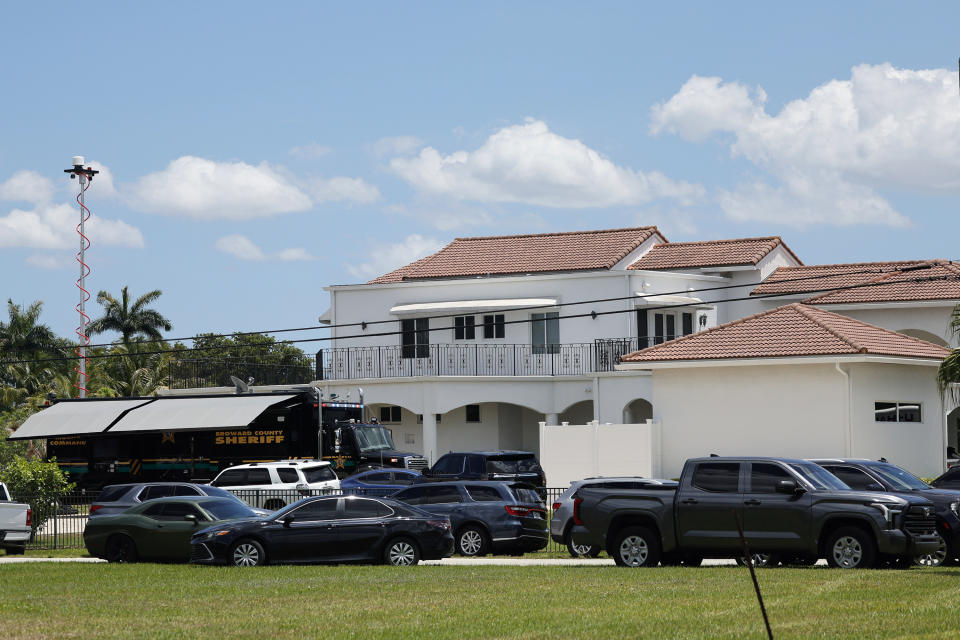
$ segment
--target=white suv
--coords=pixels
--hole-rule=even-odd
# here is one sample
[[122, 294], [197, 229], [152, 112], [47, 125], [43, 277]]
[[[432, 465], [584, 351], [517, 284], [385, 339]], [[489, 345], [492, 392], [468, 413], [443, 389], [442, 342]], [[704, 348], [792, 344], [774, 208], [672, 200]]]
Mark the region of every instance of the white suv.
[[277, 510], [308, 495], [322, 495], [328, 493], [339, 493], [340, 482], [328, 461], [308, 460], [281, 460], [283, 461], [244, 464], [231, 467], [220, 472], [210, 484], [230, 491], [254, 507], [260, 507], [271, 510]]

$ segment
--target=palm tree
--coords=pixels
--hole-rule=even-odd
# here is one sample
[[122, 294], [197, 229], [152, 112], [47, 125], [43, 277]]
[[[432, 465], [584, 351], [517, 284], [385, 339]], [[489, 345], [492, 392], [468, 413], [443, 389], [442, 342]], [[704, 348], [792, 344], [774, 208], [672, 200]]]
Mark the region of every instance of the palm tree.
[[[937, 374], [937, 382], [942, 395], [946, 395], [956, 404], [960, 404], [960, 367], [960, 348], [952, 350], [950, 354], [942, 361]], [[956, 305], [952, 312], [949, 327], [953, 336], [960, 337], [960, 305]]]
[[163, 295], [159, 289], [146, 293], [135, 300], [131, 306], [128, 287], [124, 286], [121, 291], [121, 296], [119, 301], [106, 291], [99, 291], [96, 301], [104, 307], [105, 314], [91, 323], [87, 329], [89, 335], [113, 331], [120, 332], [123, 344], [128, 345], [136, 336], [154, 340], [162, 339], [161, 329], [169, 332], [172, 328], [170, 322], [156, 310], [146, 307]]
[[43, 303], [37, 300], [24, 310], [21, 306], [14, 303], [8, 298], [8, 315], [10, 320], [6, 323], [0, 322], [0, 353], [11, 356], [17, 355], [32, 356], [36, 352], [57, 347], [57, 338], [51, 329], [46, 325], [38, 322]]

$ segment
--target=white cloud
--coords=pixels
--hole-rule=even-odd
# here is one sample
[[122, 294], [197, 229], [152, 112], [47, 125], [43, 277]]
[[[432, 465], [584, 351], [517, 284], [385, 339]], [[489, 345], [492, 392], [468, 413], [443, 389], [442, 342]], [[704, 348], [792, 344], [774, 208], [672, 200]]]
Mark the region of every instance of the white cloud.
[[223, 252], [242, 260], [257, 261], [277, 260], [284, 261], [307, 261], [316, 259], [303, 248], [291, 248], [282, 250], [274, 255], [267, 254], [258, 246], [245, 236], [237, 234], [233, 234], [218, 239], [215, 243], [215, 248]]
[[26, 262], [32, 266], [43, 269], [52, 270], [57, 270], [75, 267], [79, 270], [79, 266], [75, 259], [71, 259], [65, 256], [50, 254], [32, 254], [26, 258]]
[[414, 136], [404, 135], [405, 136], [387, 137], [383, 138], [374, 143], [373, 148], [374, 153], [378, 156], [395, 155], [407, 155], [412, 153], [423, 146], [423, 141]]
[[190, 156], [183, 156], [173, 161], [162, 171], [146, 175], [128, 187], [127, 196], [132, 206], [145, 211], [165, 214], [169, 213], [209, 219], [223, 218], [232, 219], [246, 219], [271, 216], [275, 214], [307, 210], [312, 206], [311, 199], [279, 172], [265, 163], [255, 166], [240, 162], [218, 162]]
[[[34, 210], [15, 209], [6, 216], [0, 217], [0, 247], [22, 247], [44, 249], [58, 249], [78, 247], [79, 243], [76, 227], [79, 221], [78, 207], [65, 204], [38, 205]], [[120, 220], [110, 220], [94, 215], [85, 224], [85, 233], [94, 245], [135, 247], [139, 248], [144, 246], [142, 233], [138, 229]]]
[[417, 157], [395, 158], [389, 163], [392, 170], [420, 190], [428, 193], [484, 202], [510, 202], [562, 208], [603, 207], [641, 204], [657, 198], [676, 198], [687, 202], [702, 196], [703, 188], [685, 182], [672, 180], [657, 172], [646, 173], [615, 165], [612, 161], [577, 140], [562, 137], [550, 131], [544, 122], [528, 119], [524, 124], [506, 127], [493, 134], [475, 151], [458, 151], [445, 156], [432, 147], [423, 148]]
[[37, 172], [28, 170], [21, 170], [2, 183], [0, 183], [0, 200], [23, 201], [35, 204], [48, 203], [54, 196], [54, 186], [53, 181]]
[[418, 234], [410, 234], [402, 242], [393, 244], [375, 242], [367, 246], [365, 254], [373, 258], [369, 261], [364, 263], [350, 264], [345, 265], [350, 274], [360, 279], [369, 280], [400, 267], [439, 250], [445, 244], [435, 238], [425, 237]]
[[[101, 173], [95, 175], [86, 194], [88, 197], [93, 196], [97, 197], [110, 198], [115, 197], [117, 193], [112, 172], [107, 166], [95, 161], [91, 161], [86, 164]], [[73, 190], [78, 191], [78, 189]]]
[[316, 203], [331, 201], [336, 202], [350, 201], [363, 204], [375, 202], [380, 198], [380, 192], [377, 187], [366, 182], [362, 178], [334, 177], [329, 179], [319, 178], [308, 179], [304, 185]]
[[893, 187], [925, 191], [960, 192], [960, 103], [954, 70], [904, 70], [883, 64], [854, 66], [849, 80], [832, 80], [814, 89], [806, 98], [789, 102], [776, 116], [766, 112], [766, 95], [760, 87], [752, 91], [739, 83], [723, 83], [720, 78], [691, 77], [674, 97], [652, 108], [652, 132], [670, 132], [692, 141], [701, 141], [715, 133], [732, 133], [731, 154], [747, 159], [783, 182], [780, 188], [754, 184], [738, 187], [734, 193], [724, 193], [721, 200], [727, 214], [738, 220], [774, 220], [798, 224], [824, 223], [902, 225], [908, 220], [873, 190]]
[[333, 150], [331, 147], [314, 142], [309, 144], [300, 146], [293, 147], [289, 152], [291, 155], [308, 158], [312, 158], [321, 157], [330, 154]]

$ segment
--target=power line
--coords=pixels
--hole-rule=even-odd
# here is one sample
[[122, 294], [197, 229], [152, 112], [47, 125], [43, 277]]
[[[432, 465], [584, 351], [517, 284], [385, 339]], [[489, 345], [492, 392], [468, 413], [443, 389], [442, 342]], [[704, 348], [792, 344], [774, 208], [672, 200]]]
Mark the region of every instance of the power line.
[[[960, 277], [941, 275], [880, 282], [861, 283], [839, 287], [832, 287], [802, 292], [806, 295], [850, 290], [863, 288], [936, 281], [960, 281]], [[675, 309], [702, 305], [776, 298], [797, 295], [794, 291], [726, 298], [704, 302], [644, 307], [648, 311]], [[332, 336], [280, 341], [265, 346], [319, 342], [400, 335], [412, 332], [400, 330], [357, 334], [342, 336]], [[172, 349], [122, 354], [90, 354], [89, 359], [119, 358], [135, 355], [156, 355], [172, 353], [184, 353], [225, 349], [223, 345], [218, 346]], [[636, 308], [603, 311], [593, 311], [578, 314], [558, 315], [557, 320], [566, 320], [636, 312]], [[72, 361], [76, 358], [61, 357], [30, 360], [16, 360], [0, 361], [0, 366], [15, 364], [34, 364], [38, 363]], [[450, 326], [444, 326], [417, 330], [412, 333], [442, 331], [448, 331], [456, 327]], [[524, 324], [539, 321], [531, 318], [504, 321], [503, 324]], [[602, 299], [599, 302], [626, 299], [635, 299], [641, 296], [630, 296], [618, 298]], [[724, 288], [744, 287], [750, 285], [735, 285]], [[587, 301], [566, 304], [587, 304]], [[694, 291], [683, 290], [684, 294]], [[547, 305], [552, 308], [560, 305]], [[544, 308], [540, 305], [532, 308]], [[385, 322], [395, 322], [398, 320], [390, 320]], [[352, 323], [344, 326], [356, 326]]]
[[[491, 313], [498, 311], [523, 311], [641, 299], [646, 297], [708, 292], [759, 286], [766, 282], [729, 284], [710, 287], [693, 288], [649, 294], [640, 294], [547, 304], [489, 309]], [[132, 344], [141, 345], [188, 341], [206, 338], [226, 338], [253, 335], [260, 335], [354, 327], [366, 327], [372, 325], [400, 322], [400, 318], [390, 319], [268, 330], [237, 332], [218, 334], [199, 334], [189, 337], [140, 340]], [[902, 273], [928, 269], [945, 264], [952, 264], [952, 261], [939, 261], [929, 260], [916, 265], [885, 269], [881, 267], [864, 269], [839, 273], [832, 273], [777, 280], [770, 284], [782, 284], [856, 275]], [[311, 341], [311, 338], [301, 340], [281, 341], [265, 345], [237, 345], [243, 348], [267, 348], [277, 345]], [[833, 289], [817, 289], [803, 292], [786, 292], [780, 295], [810, 294], [829, 291]], [[432, 319], [444, 319], [465, 315], [461, 312], [429, 316]], [[89, 348], [116, 346], [116, 343], [99, 343], [87, 346]], [[24, 350], [12, 350], [7, 353], [24, 353]], [[220, 347], [196, 348], [202, 350]], [[755, 299], [761, 296], [757, 295], [747, 299]], [[152, 353], [162, 353], [166, 351], [153, 351]], [[33, 350], [26, 353], [34, 353], [39, 350]], [[380, 334], [362, 334], [366, 336]]]

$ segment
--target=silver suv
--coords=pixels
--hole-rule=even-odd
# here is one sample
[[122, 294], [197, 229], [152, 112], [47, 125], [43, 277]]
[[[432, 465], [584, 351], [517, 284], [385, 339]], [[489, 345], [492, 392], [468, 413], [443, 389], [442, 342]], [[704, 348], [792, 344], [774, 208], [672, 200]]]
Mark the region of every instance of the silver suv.
[[639, 477], [596, 477], [572, 482], [569, 488], [560, 495], [552, 505], [553, 513], [550, 524], [551, 539], [561, 544], [566, 544], [571, 557], [596, 557], [603, 550], [598, 547], [587, 545], [578, 545], [573, 542], [570, 536], [570, 531], [572, 527], [573, 503], [572, 495], [581, 487], [586, 486], [597, 488], [614, 489], [643, 489], [652, 486], [678, 486], [677, 482], [669, 480], [655, 479]]
[[280, 460], [282, 461], [242, 464], [221, 471], [211, 483], [211, 485], [230, 491], [254, 507], [260, 507], [271, 510], [277, 510], [308, 495], [315, 495], [319, 493], [340, 493], [340, 482], [329, 462], [317, 460]]

